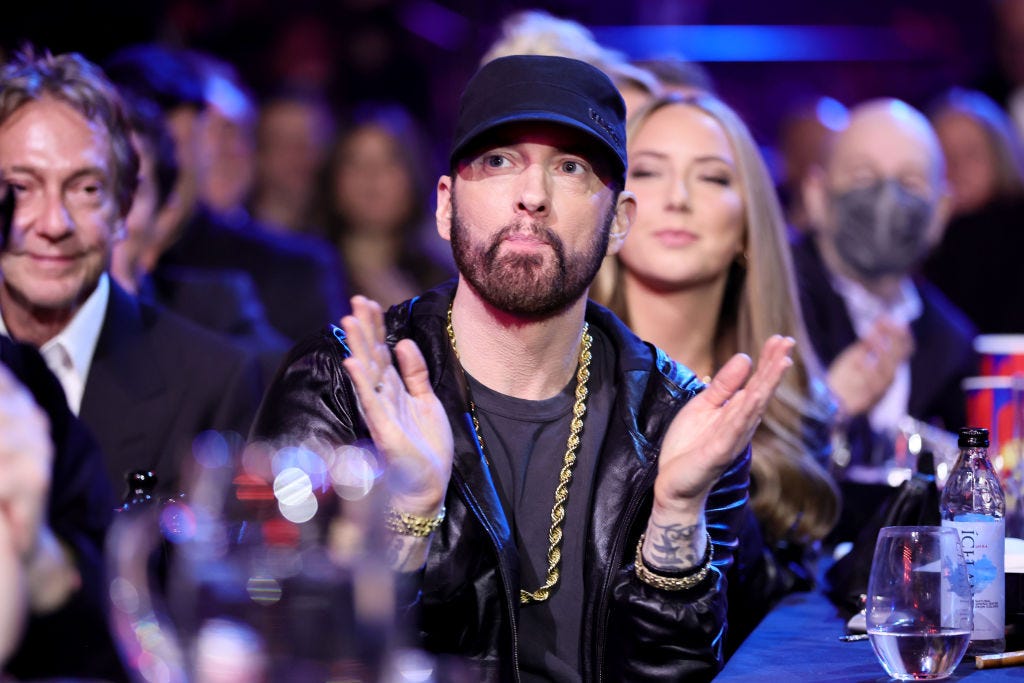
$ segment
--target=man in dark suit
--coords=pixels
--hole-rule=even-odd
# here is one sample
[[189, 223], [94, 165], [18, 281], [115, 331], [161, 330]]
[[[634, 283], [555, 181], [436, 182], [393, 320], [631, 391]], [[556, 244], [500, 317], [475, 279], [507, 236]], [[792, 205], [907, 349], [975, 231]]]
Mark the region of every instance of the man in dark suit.
[[226, 340], [160, 308], [142, 302], [122, 290], [107, 274], [113, 242], [120, 238], [137, 183], [138, 159], [130, 139], [130, 128], [121, 98], [99, 68], [75, 54], [37, 57], [29, 53], [16, 56], [0, 72], [0, 169], [17, 197], [10, 238], [0, 256], [0, 314], [4, 333], [38, 347], [63, 387], [70, 406], [94, 433], [103, 451], [111, 484], [122, 491], [128, 470], [154, 469], [164, 486], [160, 490], [171, 494], [180, 460], [197, 434], [209, 429], [245, 431], [259, 398], [260, 382], [255, 359]]
[[272, 233], [246, 214], [227, 218], [201, 203], [198, 194], [198, 176], [202, 167], [202, 156], [207, 153], [200, 141], [207, 103], [203, 87], [203, 75], [193, 54], [149, 44], [124, 48], [107, 60], [105, 68], [118, 87], [156, 102], [163, 110], [176, 146], [180, 174], [172, 201], [158, 228], [161, 248], [154, 275], [166, 268], [183, 266], [216, 269], [236, 269], [250, 274], [272, 326], [293, 341], [312, 333], [348, 312], [348, 300], [342, 266], [333, 246], [315, 237]]
[[828, 368], [827, 380], [847, 421], [848, 450], [837, 453], [841, 464], [878, 464], [892, 453], [892, 437], [904, 415], [954, 430], [962, 426], [966, 415], [961, 380], [975, 371], [975, 358], [971, 344], [974, 332], [966, 318], [931, 285], [910, 275], [939, 237], [948, 215], [948, 194], [945, 187], [943, 156], [935, 133], [922, 114], [900, 100], [882, 99], [865, 103], [851, 110], [849, 126], [838, 135], [823, 168], [811, 174], [805, 185], [805, 203], [814, 226], [813, 233], [794, 244], [794, 258], [804, 318], [816, 352]]

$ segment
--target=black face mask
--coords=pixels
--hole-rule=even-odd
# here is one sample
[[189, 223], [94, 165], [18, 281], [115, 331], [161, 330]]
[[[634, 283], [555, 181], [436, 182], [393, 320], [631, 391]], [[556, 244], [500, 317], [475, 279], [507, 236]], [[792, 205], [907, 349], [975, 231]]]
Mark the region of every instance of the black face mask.
[[925, 254], [927, 249], [927, 233], [933, 217], [934, 207], [929, 201], [910, 192], [892, 178], [878, 181], [869, 187], [858, 188], [831, 195], [831, 208], [835, 222], [834, 245], [840, 257], [860, 277], [871, 280], [885, 276], [906, 274]]

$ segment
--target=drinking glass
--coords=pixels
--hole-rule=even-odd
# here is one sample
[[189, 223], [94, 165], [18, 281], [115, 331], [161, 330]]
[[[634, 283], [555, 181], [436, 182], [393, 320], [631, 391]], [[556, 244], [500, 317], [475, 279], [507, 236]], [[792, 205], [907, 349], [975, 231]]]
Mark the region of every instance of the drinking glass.
[[956, 530], [935, 526], [898, 526], [882, 528], [879, 533], [870, 574], [866, 610], [867, 632], [876, 655], [888, 674], [897, 680], [934, 680], [948, 677], [960, 662], [967, 648], [972, 628], [972, 596], [964, 557]]

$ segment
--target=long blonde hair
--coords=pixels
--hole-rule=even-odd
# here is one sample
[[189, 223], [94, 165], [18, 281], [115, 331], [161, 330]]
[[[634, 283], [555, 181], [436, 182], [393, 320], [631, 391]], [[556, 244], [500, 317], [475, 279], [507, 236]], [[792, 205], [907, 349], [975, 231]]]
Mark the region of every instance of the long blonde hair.
[[[796, 340], [792, 365], [768, 406], [752, 444], [753, 509], [771, 542], [790, 541], [804, 543], [822, 538], [832, 529], [839, 515], [839, 494], [836, 485], [815, 456], [827, 453], [835, 408], [808, 340], [799, 307], [782, 212], [769, 175], [755, 143], [745, 124], [731, 108], [711, 95], [667, 95], [653, 100], [631, 117], [626, 132], [631, 140], [653, 113], [669, 105], [691, 106], [716, 120], [727, 135], [736, 154], [739, 179], [745, 195], [745, 255], [730, 268], [713, 344], [716, 368], [737, 352], [745, 352], [757, 361], [763, 342], [773, 334], [788, 335]], [[614, 256], [606, 259], [591, 291], [591, 298], [608, 306], [629, 325], [629, 313], [625, 305], [620, 260]]]

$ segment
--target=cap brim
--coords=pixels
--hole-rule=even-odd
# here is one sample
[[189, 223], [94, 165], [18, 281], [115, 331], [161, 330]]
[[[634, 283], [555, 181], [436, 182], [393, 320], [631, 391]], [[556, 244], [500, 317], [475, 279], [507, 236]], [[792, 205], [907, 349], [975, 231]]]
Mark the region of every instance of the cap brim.
[[470, 151], [480, 143], [481, 138], [498, 128], [517, 123], [551, 123], [565, 126], [582, 133], [595, 142], [607, 153], [606, 157], [619, 172], [626, 168], [626, 160], [622, 159], [611, 143], [592, 128], [571, 117], [549, 111], [537, 110], [524, 110], [510, 113], [504, 116], [489, 120], [476, 126], [465, 134], [453, 147], [450, 157], [450, 163], [454, 166]]

